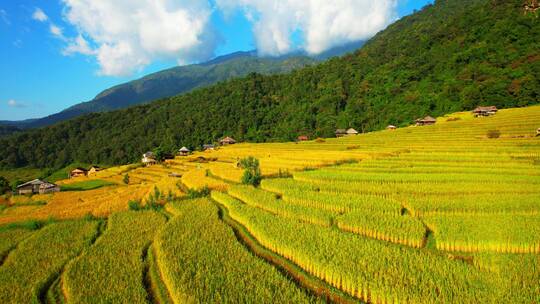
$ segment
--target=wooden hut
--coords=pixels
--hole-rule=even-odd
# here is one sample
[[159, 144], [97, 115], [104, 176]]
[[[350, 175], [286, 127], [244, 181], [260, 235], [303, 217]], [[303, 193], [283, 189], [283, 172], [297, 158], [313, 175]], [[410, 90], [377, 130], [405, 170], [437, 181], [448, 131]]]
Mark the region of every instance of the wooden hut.
[[343, 137], [347, 135], [347, 130], [345, 129], [337, 129], [335, 132], [336, 137]]
[[536, 132], [536, 135], [537, 137], [540, 136], [540, 128], [538, 128]]
[[416, 124], [417, 126], [421, 126], [432, 125], [436, 123], [436, 119], [430, 116], [427, 116], [421, 119], [418, 119], [416, 120]]
[[310, 138], [306, 135], [300, 135], [299, 137], [298, 135], [297, 141], [308, 141], [309, 139]]
[[60, 191], [60, 187], [57, 185], [52, 183], [44, 182], [46, 183], [42, 183], [39, 187], [39, 194], [46, 194]]
[[220, 144], [223, 145], [231, 145], [237, 143], [235, 142], [237, 141], [232, 138], [228, 136], [220, 140]]
[[397, 127], [393, 125], [389, 125], [385, 128], [388, 130], [396, 130], [397, 128]]
[[98, 166], [91, 166], [89, 170], [88, 171], [88, 175], [92, 175], [98, 172], [104, 170]]
[[57, 185], [38, 179], [34, 179], [36, 180], [33, 180], [17, 186], [17, 192], [19, 195], [30, 194], [42, 194], [56, 192], [60, 191], [60, 187]]
[[150, 166], [156, 164], [157, 162], [155, 158], [155, 156], [153, 152], [147, 152], [143, 154], [143, 158], [142, 158], [141, 162], [147, 166]]
[[204, 151], [215, 150], [215, 145], [213, 144], [205, 144], [204, 143], [203, 148]]
[[186, 147], [185, 146], [180, 149], [179, 148], [178, 155], [183, 156], [188, 156], [191, 151]]
[[80, 168], [76, 168], [71, 171], [69, 176], [70, 178], [74, 178], [78, 177], [87, 176], [88, 172], [88, 170], [78, 167]]
[[350, 129], [347, 129], [346, 134], [348, 136], [354, 135], [358, 135], [359, 133], [359, 132], [352, 128], [348, 128]]
[[476, 108], [473, 110], [473, 113], [475, 117], [490, 116], [495, 114], [499, 111], [498, 110], [496, 106], [489, 106], [485, 107], [481, 106]]

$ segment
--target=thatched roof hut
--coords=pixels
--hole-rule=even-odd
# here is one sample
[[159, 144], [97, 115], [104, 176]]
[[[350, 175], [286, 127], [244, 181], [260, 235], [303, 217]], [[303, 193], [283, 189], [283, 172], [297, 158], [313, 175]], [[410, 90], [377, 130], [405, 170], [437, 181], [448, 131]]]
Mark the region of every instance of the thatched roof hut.
[[417, 119], [416, 121], [416, 125], [419, 126], [432, 125], [436, 123], [436, 119], [430, 116], [427, 116], [421, 119]]
[[359, 133], [359, 132], [352, 128], [348, 128], [350, 129], [347, 129], [346, 134], [349, 135], [358, 135]]
[[228, 136], [220, 140], [220, 144], [222, 145], [226, 145], [235, 144], [236, 142], [236, 140], [235, 140], [231, 137]]

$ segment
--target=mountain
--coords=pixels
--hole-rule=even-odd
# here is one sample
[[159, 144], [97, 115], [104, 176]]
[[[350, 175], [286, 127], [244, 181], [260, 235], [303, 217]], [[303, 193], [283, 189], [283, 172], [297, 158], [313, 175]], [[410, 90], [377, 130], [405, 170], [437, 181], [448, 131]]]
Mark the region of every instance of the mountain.
[[523, 0], [438, 0], [415, 14], [402, 18], [374, 37], [355, 53], [283, 74], [266, 76], [253, 73], [243, 78], [226, 81], [182, 95], [164, 99], [148, 104], [105, 113], [94, 113], [46, 128], [20, 132], [0, 140], [1, 167], [33, 166], [38, 167], [59, 167], [76, 161], [86, 163], [117, 164], [137, 161], [142, 153], [160, 145], [167, 152], [184, 145], [193, 148], [227, 135], [242, 141], [262, 142], [291, 140], [300, 134], [325, 137], [332, 136], [336, 128], [353, 127], [363, 132], [384, 128], [387, 124], [406, 125], [416, 118], [427, 115], [437, 116], [447, 113], [471, 109], [478, 105], [495, 105], [500, 108], [525, 106], [535, 104], [540, 100], [540, 24], [537, 12], [526, 12], [523, 7]]
[[[176, 67], [151, 74], [139, 79], [110, 88], [98, 94], [93, 100], [75, 105], [60, 112], [43, 118], [20, 121], [5, 121], [0, 123], [26, 129], [47, 126], [89, 113], [110, 111], [148, 102], [161, 98], [173, 96], [222, 81], [246, 75], [253, 72], [264, 74], [284, 73], [299, 68], [316, 63], [318, 61], [301, 54], [294, 56], [288, 56], [272, 58], [258, 58], [256, 50], [247, 52], [239, 52], [219, 57], [205, 63]], [[334, 53], [339, 54], [343, 51], [339, 49]]]

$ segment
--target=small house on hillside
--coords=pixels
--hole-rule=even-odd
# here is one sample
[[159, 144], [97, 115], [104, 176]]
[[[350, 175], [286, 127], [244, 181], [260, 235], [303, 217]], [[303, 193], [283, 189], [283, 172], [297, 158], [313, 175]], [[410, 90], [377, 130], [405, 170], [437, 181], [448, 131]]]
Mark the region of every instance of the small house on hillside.
[[354, 135], [358, 135], [359, 133], [359, 132], [352, 128], [350, 128], [346, 131], [346, 135], [349, 136]]
[[17, 192], [19, 195], [30, 194], [43, 194], [55, 192], [59, 192], [60, 188], [58, 185], [38, 179], [33, 180], [17, 186]]
[[337, 129], [335, 132], [336, 137], [343, 137], [347, 135], [347, 130], [343, 129]]
[[231, 145], [237, 143], [235, 142], [237, 141], [232, 138], [228, 136], [220, 140], [220, 144], [223, 145]]
[[76, 168], [71, 171], [69, 176], [70, 178], [74, 178], [78, 177], [87, 176], [88, 172], [86, 169], [82, 168], [78, 167], [80, 168]]
[[87, 174], [90, 175], [91, 175], [103, 170], [103, 169], [98, 166], [91, 166], [93, 167], [89, 167], [91, 168], [89, 169]]
[[396, 130], [397, 128], [397, 127], [393, 125], [389, 125], [385, 128], [388, 130]]
[[490, 116], [495, 114], [499, 111], [498, 110], [496, 106], [489, 106], [485, 107], [478, 107], [473, 110], [473, 113], [475, 117]]
[[150, 166], [156, 164], [157, 162], [155, 158], [155, 156], [153, 152], [147, 152], [143, 154], [143, 158], [142, 158], [141, 162], [147, 166]]
[[421, 119], [418, 119], [416, 120], [416, 124], [417, 126], [421, 126], [432, 125], [436, 123], [436, 119], [430, 116], [427, 116]]
[[298, 136], [297, 140], [300, 141], [308, 141], [309, 139], [310, 138], [306, 135], [302, 135]]
[[204, 143], [203, 148], [204, 151], [215, 150], [215, 145], [213, 144], [205, 144]]
[[536, 135], [537, 137], [540, 136], [540, 128], [538, 128], [536, 132]]
[[178, 155], [183, 156], [188, 156], [191, 151], [186, 147], [185, 146], [180, 149], [179, 148]]

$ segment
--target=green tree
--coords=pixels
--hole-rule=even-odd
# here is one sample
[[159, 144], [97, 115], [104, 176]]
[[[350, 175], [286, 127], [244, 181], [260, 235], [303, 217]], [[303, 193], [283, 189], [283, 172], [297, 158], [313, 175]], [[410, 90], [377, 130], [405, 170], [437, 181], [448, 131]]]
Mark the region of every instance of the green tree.
[[0, 177], [0, 195], [1, 195], [10, 191], [11, 189], [9, 182], [5, 177], [1, 176]]
[[262, 177], [260, 169], [259, 160], [251, 156], [246, 158], [241, 159], [239, 163], [240, 167], [244, 169], [244, 173], [242, 177], [242, 183], [252, 185], [257, 187], [260, 183]]

